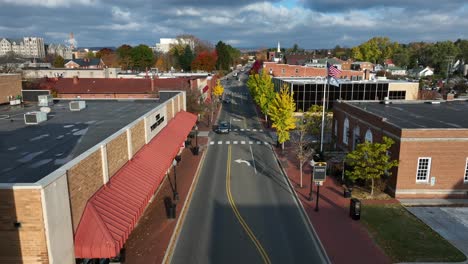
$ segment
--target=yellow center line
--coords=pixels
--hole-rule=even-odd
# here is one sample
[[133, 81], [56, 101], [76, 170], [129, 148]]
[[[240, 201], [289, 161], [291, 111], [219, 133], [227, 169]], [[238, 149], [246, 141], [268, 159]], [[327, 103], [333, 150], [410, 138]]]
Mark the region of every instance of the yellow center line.
[[262, 258], [264, 263], [271, 264], [271, 262], [268, 255], [263, 247], [245, 221], [238, 210], [236, 205], [232, 196], [230, 184], [231, 180], [231, 145], [229, 145], [228, 150], [227, 168], [226, 173], [226, 187], [227, 197], [230, 204], [236, 217], [246, 233], [254, 244]]

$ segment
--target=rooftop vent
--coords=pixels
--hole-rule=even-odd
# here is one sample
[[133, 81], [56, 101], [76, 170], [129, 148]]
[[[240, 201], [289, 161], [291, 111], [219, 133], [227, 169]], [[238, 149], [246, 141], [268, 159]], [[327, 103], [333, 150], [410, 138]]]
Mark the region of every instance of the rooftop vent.
[[84, 101], [71, 101], [69, 104], [70, 110], [73, 111], [80, 111], [85, 108], [86, 108], [86, 102]]
[[53, 104], [53, 99], [51, 95], [39, 95], [38, 98], [38, 105], [41, 106], [49, 106]]
[[24, 118], [26, 126], [27, 125], [38, 124], [47, 120], [47, 114], [48, 113], [35, 111], [36, 112], [28, 112], [24, 114]]

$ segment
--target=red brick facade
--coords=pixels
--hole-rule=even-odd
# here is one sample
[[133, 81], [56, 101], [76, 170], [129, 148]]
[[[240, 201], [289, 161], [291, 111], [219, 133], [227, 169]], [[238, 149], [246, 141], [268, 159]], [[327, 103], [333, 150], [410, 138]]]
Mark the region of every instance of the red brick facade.
[[[263, 69], [275, 77], [325, 77], [327, 73], [327, 68], [316, 68], [303, 66], [295, 65], [280, 64], [272, 62], [264, 62]], [[363, 79], [364, 77], [364, 72], [360, 71], [343, 70], [339, 78], [347, 78], [351, 79], [353, 77]]]
[[[366, 111], [346, 103], [335, 103], [334, 108], [334, 118], [332, 132], [336, 140], [337, 148], [352, 151], [355, 143], [364, 142], [368, 129], [372, 134], [372, 142], [381, 142], [383, 135], [392, 138], [395, 142], [390, 151], [393, 159], [399, 160], [399, 166], [393, 169], [392, 175], [388, 180], [388, 185], [396, 198], [468, 198], [468, 181], [464, 181], [465, 172], [468, 158], [468, 129], [401, 129], [387, 122], [381, 118]], [[417, 181], [416, 177], [418, 166], [418, 158], [430, 158], [429, 174], [426, 181]], [[346, 133], [348, 142], [343, 136], [345, 132], [345, 119], [349, 125]]]

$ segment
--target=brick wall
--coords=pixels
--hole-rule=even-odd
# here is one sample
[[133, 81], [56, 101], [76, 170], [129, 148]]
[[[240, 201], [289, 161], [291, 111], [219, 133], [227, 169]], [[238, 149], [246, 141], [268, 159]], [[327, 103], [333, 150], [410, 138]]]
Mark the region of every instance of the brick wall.
[[21, 80], [21, 76], [18, 74], [0, 74], [0, 104], [7, 103], [9, 103], [8, 96], [13, 96], [15, 97], [22, 94], [21, 91], [22, 87]]
[[[40, 190], [34, 189], [19, 189], [15, 190], [1, 189], [0, 195], [0, 263], [48, 263], [48, 256], [44, 225]], [[17, 221], [21, 223], [21, 228], [15, 228], [13, 223]]]
[[72, 217], [73, 228], [76, 230], [87, 202], [90, 197], [103, 185], [102, 163], [101, 150], [99, 149], [87, 157], [69, 170], [67, 174], [68, 178], [68, 185], [70, 200], [70, 206]]
[[131, 128], [132, 142], [132, 148], [133, 152], [132, 154], [134, 155], [144, 146], [145, 142], [145, 132], [144, 121], [142, 120], [133, 127]]
[[[269, 62], [264, 62], [264, 66], [263, 70], [266, 70], [269, 74], [271, 69], [272, 76], [277, 77], [316, 77], [320, 76], [325, 77], [328, 71], [324, 68], [317, 68], [294, 65], [280, 64]], [[364, 79], [364, 72], [360, 71], [343, 70], [339, 77], [346, 77], [351, 79], [351, 76], [358, 76]]]
[[109, 179], [128, 161], [128, 152], [127, 137], [126, 133], [123, 133], [111, 141], [106, 145], [107, 153], [108, 168], [109, 172]]

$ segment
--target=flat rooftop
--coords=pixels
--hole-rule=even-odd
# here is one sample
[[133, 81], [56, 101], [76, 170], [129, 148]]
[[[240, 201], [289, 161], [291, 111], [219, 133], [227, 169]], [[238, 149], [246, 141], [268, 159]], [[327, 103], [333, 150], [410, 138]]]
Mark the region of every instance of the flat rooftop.
[[[314, 78], [308, 77], [275, 77], [272, 79], [278, 79], [288, 83], [297, 84], [321, 84], [326, 83], [326, 81], [325, 77], [318, 77]], [[340, 79], [338, 80], [340, 84], [362, 84], [367, 83], [365, 84], [374, 83], [406, 83], [410, 84], [411, 83], [416, 83], [404, 80], [394, 80], [390, 79], [382, 80], [353, 80], [355, 81], [349, 80]]]
[[377, 102], [346, 102], [381, 117], [387, 119], [387, 122], [391, 123], [403, 129], [468, 129], [468, 119], [467, 115], [468, 111], [468, 101], [462, 101], [436, 102], [436, 104], [432, 104], [428, 102], [412, 102], [408, 101], [402, 102], [394, 102], [394, 101], [387, 105]]
[[81, 111], [69, 111], [69, 100], [54, 101], [54, 105], [50, 107], [51, 111], [48, 115], [48, 120], [36, 125], [26, 125], [24, 121], [24, 112], [39, 111], [37, 104], [30, 104], [23, 107], [11, 107], [6, 105], [0, 106], [0, 183], [32, 183], [36, 182], [105, 139], [159, 105], [165, 99], [155, 100], [86, 100], [86, 108]]

